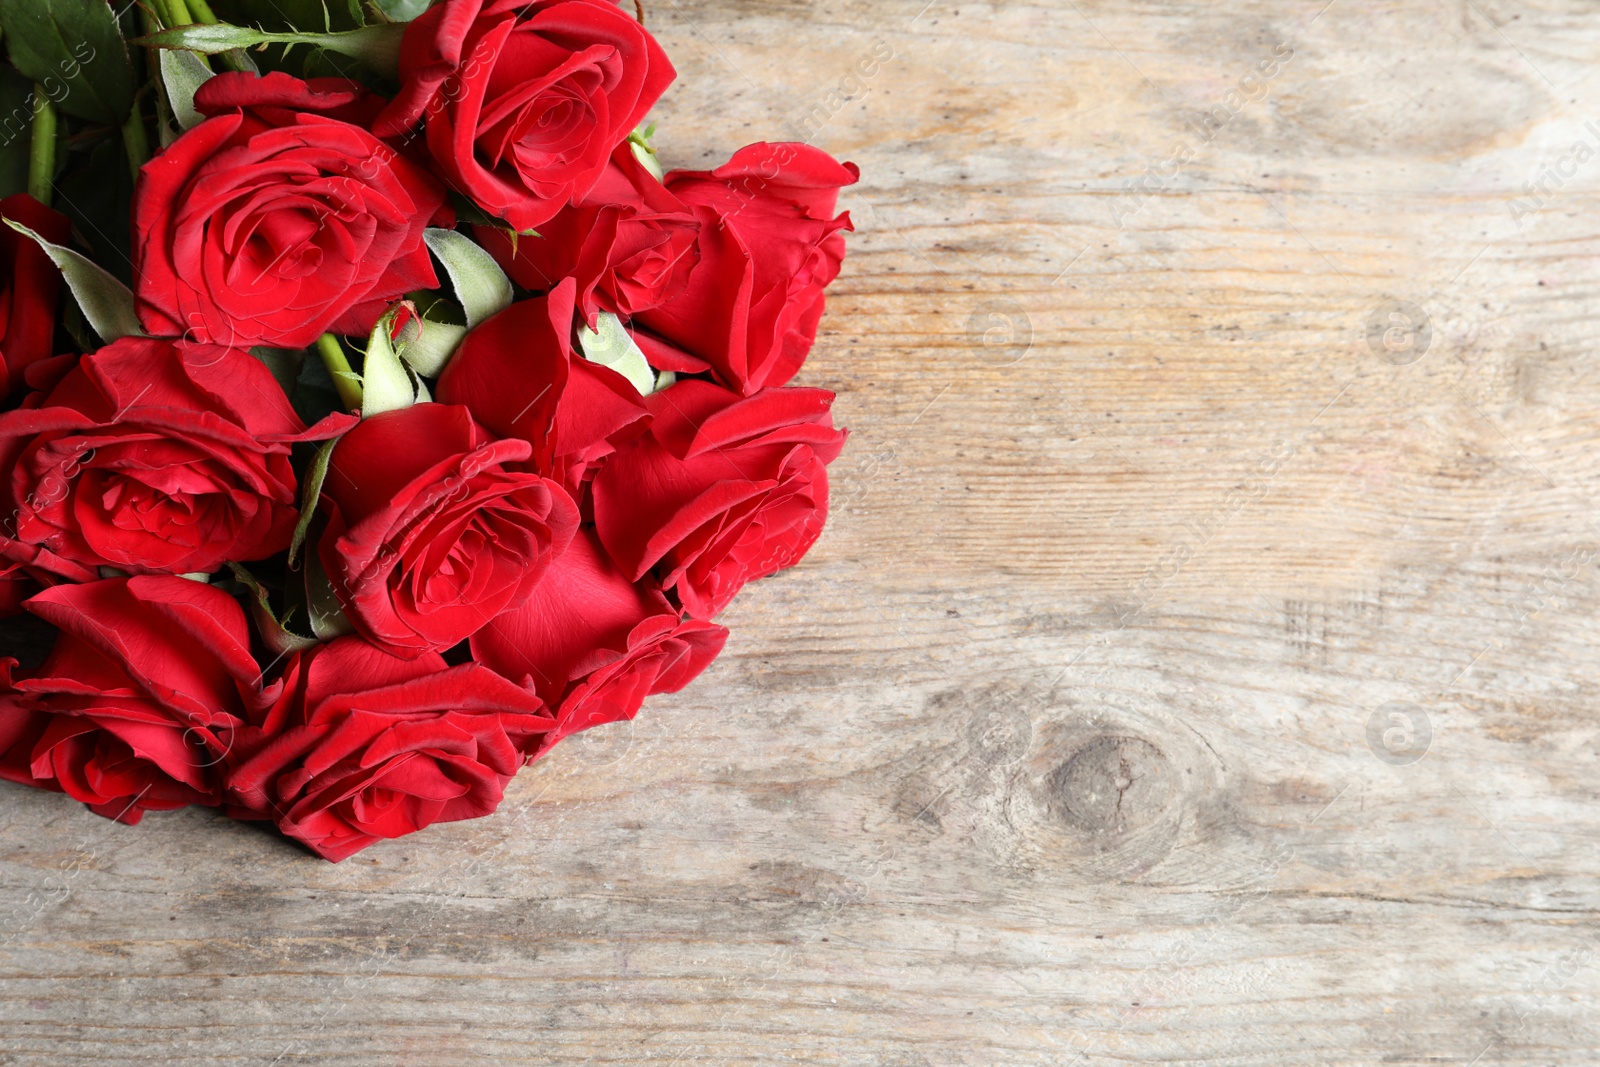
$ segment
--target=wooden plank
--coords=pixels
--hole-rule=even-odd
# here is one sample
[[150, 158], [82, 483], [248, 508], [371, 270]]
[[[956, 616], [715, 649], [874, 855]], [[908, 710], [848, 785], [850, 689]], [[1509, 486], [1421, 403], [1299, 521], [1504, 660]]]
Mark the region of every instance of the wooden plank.
[[[804, 566], [747, 590], [725, 617], [735, 634], [723, 659], [685, 694], [654, 700], [638, 723], [577, 737], [519, 779], [497, 817], [432, 829], [332, 867], [206, 811], [181, 812], [120, 829], [62, 799], [8, 786], [0, 856], [0, 1052], [14, 1064], [834, 1064], [921, 1067], [1179, 1062], [1223, 1065], [1592, 1064], [1600, 1060], [1600, 893], [1595, 520], [1600, 159], [1571, 161], [1573, 143], [1600, 145], [1600, 17], [1583, 4], [1399, 0], [1153, 4], [666, 0], [646, 13], [682, 73], [659, 113], [668, 164], [710, 165], [744, 142], [800, 129], [864, 171], [845, 199], [858, 227], [805, 383], [834, 387], [853, 442], [835, 469], [836, 517]], [[1429, 335], [1384, 335], [1392, 300], [1422, 308]], [[854, 64], [884, 47], [894, 55], [852, 89]], [[1531, 211], [1524, 184], [1544, 180], [1544, 207]]]

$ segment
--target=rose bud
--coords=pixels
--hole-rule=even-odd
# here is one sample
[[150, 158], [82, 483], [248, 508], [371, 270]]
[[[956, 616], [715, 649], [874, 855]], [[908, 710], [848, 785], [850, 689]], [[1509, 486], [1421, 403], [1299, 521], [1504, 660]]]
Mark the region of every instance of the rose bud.
[[539, 227], [596, 184], [614, 148], [623, 142], [674, 78], [674, 71], [658, 43], [633, 17], [606, 0], [443, 0], [407, 24], [399, 62], [401, 90], [372, 127], [380, 137], [397, 138], [423, 119], [428, 152], [450, 184], [520, 232]]
[[[701, 219], [698, 262], [684, 291], [658, 307], [642, 312], [634, 323], [711, 365], [724, 383], [746, 394], [790, 381], [810, 351], [824, 308], [823, 289], [837, 277], [845, 251], [843, 231], [852, 229], [847, 213], [833, 216], [839, 188], [857, 181], [858, 169], [808, 145], [759, 143], [739, 150], [728, 163], [709, 172], [672, 171], [664, 184]], [[646, 348], [656, 366], [668, 363]]]
[[129, 336], [82, 358], [49, 393], [22, 409], [0, 415], [0, 468], [10, 475], [1, 493], [14, 519], [0, 535], [0, 556], [45, 580], [93, 581], [102, 566], [134, 573], [208, 573], [227, 563], [263, 558], [287, 547], [298, 516], [291, 444], [334, 436], [354, 419], [334, 414], [308, 431], [266, 366], [243, 350]]
[[345, 118], [369, 117], [379, 99], [340, 79], [303, 82], [283, 74], [221, 73], [205, 82], [195, 94], [195, 109], [212, 117], [189, 130], [142, 168], [133, 208], [136, 293], [140, 318], [149, 333], [244, 348], [256, 345], [304, 348], [323, 333], [366, 334], [394, 296], [439, 285], [422, 234], [444, 201], [444, 190], [433, 176]]
[[302, 842], [327, 860], [339, 861], [381, 839], [400, 837], [434, 823], [474, 818], [494, 812], [505, 786], [553, 721], [537, 695], [474, 663], [451, 668], [433, 652], [408, 660], [393, 657], [354, 635], [290, 655], [276, 702], [246, 732], [251, 753], [229, 777], [230, 813], [241, 818], [272, 818], [283, 833]]
[[[62, 276], [37, 242], [0, 221], [0, 401], [22, 388], [24, 372], [29, 366], [52, 356], [57, 302]], [[69, 237], [70, 219], [22, 192], [0, 199], [0, 218], [19, 222], [52, 243], [60, 244]]]
[[555, 729], [538, 737], [538, 747], [528, 755], [540, 755], [563, 737], [593, 726], [634, 717], [648, 694], [679, 691], [704, 670], [722, 649], [729, 631], [714, 623], [683, 619], [651, 579], [632, 583], [607, 556], [592, 532], [582, 531], [523, 605], [498, 617], [471, 638], [473, 658], [507, 678], [520, 679], [557, 710]]
[[611, 312], [625, 318], [663, 303], [683, 290], [698, 259], [696, 240], [701, 222], [640, 163], [627, 142], [617, 148], [598, 183], [579, 202], [561, 211], [534, 235], [514, 235], [503, 227], [477, 226], [474, 235], [518, 284], [533, 291], [549, 290], [566, 277], [576, 278], [578, 310], [592, 329], [599, 311]]
[[98, 814], [133, 825], [146, 811], [220, 803], [221, 780], [239, 726], [267, 700], [258, 686], [259, 670], [249, 651], [249, 633], [240, 604], [220, 590], [185, 578], [145, 576], [52, 587], [27, 601], [26, 609], [61, 630], [53, 649], [39, 668], [11, 674], [16, 660], [0, 660], [0, 778], [67, 793]]
[[746, 398], [708, 382], [688, 379], [645, 399], [654, 419], [647, 434], [609, 458], [593, 480], [594, 518], [600, 540], [626, 576], [636, 581], [657, 567], [663, 588], [674, 590], [686, 611], [695, 618], [709, 619], [725, 607], [743, 584], [796, 563], [819, 537], [827, 514], [828, 488], [825, 466], [841, 452], [846, 434], [832, 427], [829, 411], [834, 394], [821, 389], [768, 389]]
[[578, 522], [577, 508], [560, 485], [520, 466], [533, 451], [525, 440], [496, 440], [459, 405], [425, 403], [365, 418], [336, 444], [321, 488], [329, 518], [319, 544], [321, 560], [344, 611], [357, 630], [394, 655], [410, 657], [456, 645], [501, 612], [521, 604], [571, 540]]

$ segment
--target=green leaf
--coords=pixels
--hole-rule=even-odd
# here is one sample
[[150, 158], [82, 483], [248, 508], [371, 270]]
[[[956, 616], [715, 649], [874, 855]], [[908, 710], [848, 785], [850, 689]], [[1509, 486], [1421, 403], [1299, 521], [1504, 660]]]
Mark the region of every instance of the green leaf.
[[419, 375], [438, 377], [467, 332], [465, 315], [460, 307], [444, 297], [437, 291], [415, 291], [406, 295], [416, 312], [400, 333], [397, 350], [404, 361]]
[[108, 272], [77, 252], [49, 242], [28, 228], [13, 220], [5, 219], [6, 225], [36, 241], [61, 271], [68, 285], [88, 320], [104, 342], [109, 343], [125, 336], [142, 335], [143, 331], [135, 311], [134, 295], [125, 285]]
[[302, 363], [290, 395], [292, 404], [296, 412], [307, 426], [314, 425], [327, 415], [345, 410], [327, 368], [320, 358], [307, 358]]
[[250, 353], [268, 368], [286, 395], [292, 396], [306, 353], [301, 349], [290, 349], [262, 346], [257, 346], [250, 349]]
[[31, 83], [9, 67], [0, 67], [0, 198], [26, 190], [32, 110]]
[[628, 141], [632, 153], [638, 162], [659, 181], [664, 180], [664, 173], [651, 140], [656, 132], [656, 125], [652, 123], [647, 127], [636, 128], [629, 136]]
[[642, 395], [648, 395], [656, 389], [657, 379], [639, 348], [615, 314], [603, 312], [597, 316], [597, 330], [591, 331], [579, 321], [577, 335], [584, 358], [607, 367], [625, 377]]
[[280, 656], [310, 648], [320, 643], [318, 639], [293, 633], [271, 610], [268, 591], [244, 566], [236, 563], [229, 563], [235, 578], [248, 589], [247, 607], [266, 646]]
[[510, 280], [488, 252], [460, 232], [438, 228], [424, 229], [424, 241], [446, 269], [469, 329], [511, 304], [514, 296]]
[[408, 22], [421, 15], [430, 5], [430, 0], [372, 0], [373, 6], [392, 22]]
[[79, 305], [74, 301], [64, 301], [61, 306], [62, 325], [80, 352], [92, 352], [100, 347], [99, 339], [87, 322]]
[[[325, 49], [363, 61], [379, 73], [394, 76], [398, 69], [399, 52], [404, 29], [403, 24], [381, 24], [348, 31], [328, 33], [272, 32], [218, 23], [213, 25], [190, 25], [165, 30], [135, 39], [135, 44], [168, 49], [186, 49], [204, 54], [214, 54], [235, 49], [251, 48], [265, 44], [304, 44]], [[13, 4], [19, 0], [5, 0]]]
[[120, 35], [112, 7], [104, 0], [0, 0], [0, 22], [5, 26], [5, 39], [12, 64], [25, 76], [40, 84], [60, 110], [80, 118], [109, 125], [119, 125], [131, 110], [136, 83], [128, 51]]
[[325, 640], [353, 632], [353, 627], [344, 614], [322, 564], [319, 552], [306, 552], [304, 572], [306, 595], [306, 606], [312, 631], [319, 638]]
[[416, 321], [418, 328], [401, 350], [401, 357], [417, 374], [436, 378], [442, 371], [467, 333], [466, 327], [420, 319]]
[[383, 412], [408, 408], [426, 397], [419, 395], [418, 382], [402, 362], [390, 341], [390, 332], [396, 313], [394, 308], [381, 316], [370, 335], [362, 368], [362, 398], [361, 417], [366, 418]]
[[198, 125], [205, 118], [194, 109], [194, 98], [198, 88], [215, 74], [198, 55], [190, 51], [160, 50], [161, 81], [165, 86], [174, 116], [181, 129], [186, 130]]
[[330, 458], [338, 438], [322, 443], [303, 478], [303, 490], [299, 516], [288, 550], [288, 562], [293, 565], [306, 538], [320, 498], [322, 484], [325, 479]]

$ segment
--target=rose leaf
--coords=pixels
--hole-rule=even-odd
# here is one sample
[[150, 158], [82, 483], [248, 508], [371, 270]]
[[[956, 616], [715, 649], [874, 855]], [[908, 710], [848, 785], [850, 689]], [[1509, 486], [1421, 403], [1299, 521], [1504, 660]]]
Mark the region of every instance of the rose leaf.
[[514, 296], [510, 280], [488, 252], [459, 232], [440, 228], [429, 228], [424, 231], [424, 239], [430, 249], [445, 267], [470, 329], [511, 304]]
[[132, 108], [135, 86], [133, 68], [111, 6], [104, 0], [0, 0], [0, 17], [11, 62], [24, 75], [40, 85], [61, 111], [90, 121], [113, 125], [121, 124]]
[[135, 309], [134, 295], [131, 290], [107, 271], [73, 250], [51, 243], [27, 227], [11, 219], [4, 219], [5, 224], [36, 241], [61, 271], [71, 291], [91, 325], [104, 342], [109, 343], [123, 337], [143, 334]]
[[608, 312], [601, 312], [597, 319], [597, 330], [590, 330], [580, 321], [578, 325], [577, 334], [583, 356], [590, 361], [607, 367], [623, 376], [644, 396], [656, 390], [657, 380], [642, 352], [623, 326], [617, 316]]
[[194, 97], [200, 86], [215, 74], [199, 56], [190, 51], [160, 50], [161, 81], [165, 84], [174, 117], [181, 129], [186, 130], [198, 125], [205, 118], [194, 109]]
[[365, 418], [383, 412], [408, 408], [419, 401], [418, 382], [398, 356], [391, 341], [391, 333], [396, 312], [392, 309], [380, 318], [369, 337], [361, 374], [362, 382], [361, 415]]

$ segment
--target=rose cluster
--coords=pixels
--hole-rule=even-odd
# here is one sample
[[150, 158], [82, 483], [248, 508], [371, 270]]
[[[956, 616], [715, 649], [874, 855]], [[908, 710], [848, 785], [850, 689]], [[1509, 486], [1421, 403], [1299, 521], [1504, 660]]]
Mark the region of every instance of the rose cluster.
[[[125, 222], [127, 286], [73, 217], [50, 208], [51, 183], [0, 200], [0, 282], [0, 613], [48, 627], [49, 645], [27, 665], [0, 658], [0, 778], [66, 793], [122, 823], [191, 803], [266, 823], [332, 861], [431, 824], [493, 813], [512, 775], [570, 733], [635, 716], [647, 695], [681, 690], [719, 654], [729, 633], [714, 620], [744, 584], [795, 564], [817, 540], [828, 512], [827, 466], [843, 449], [827, 390], [789, 385], [811, 349], [850, 225], [835, 203], [857, 169], [805, 144], [750, 144], [714, 170], [661, 172], [643, 118], [675, 77], [665, 53], [635, 15], [607, 0], [441, 0], [408, 24], [359, 27], [344, 37], [387, 41], [334, 78], [257, 68], [249, 53], [208, 48], [193, 27], [145, 18], [143, 37], [116, 22], [166, 106], [143, 113], [135, 96], [115, 148], [136, 175]], [[59, 186], [93, 157], [52, 167]], [[184, 67], [154, 58], [193, 45]], [[11, 63], [28, 74], [8, 24]]]

